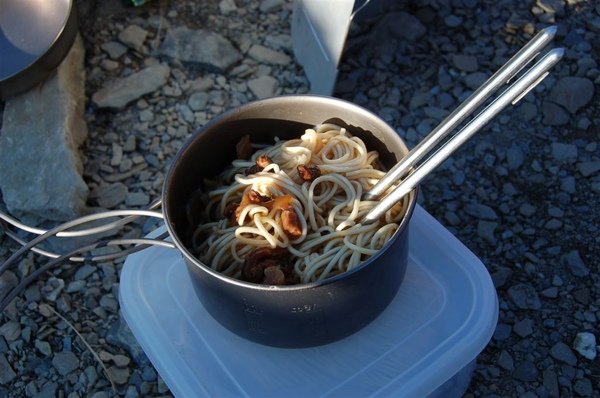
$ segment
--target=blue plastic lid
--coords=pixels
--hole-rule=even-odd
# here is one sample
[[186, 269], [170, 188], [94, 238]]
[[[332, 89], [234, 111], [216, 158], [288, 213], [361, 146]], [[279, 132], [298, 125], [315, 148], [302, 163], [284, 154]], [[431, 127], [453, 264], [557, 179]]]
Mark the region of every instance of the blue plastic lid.
[[355, 334], [332, 344], [306, 349], [283, 349], [264, 346], [242, 339], [221, 326], [206, 312], [195, 294], [183, 260], [177, 251], [154, 247], [128, 257], [121, 275], [120, 298], [122, 314], [142, 347], [174, 395], [182, 397], [269, 396], [301, 397], [326, 396], [428, 396], [470, 364], [487, 344], [495, 329], [498, 313], [497, 296], [489, 274], [478, 258], [418, 205], [410, 224], [409, 262], [405, 279], [392, 303], [376, 320]]

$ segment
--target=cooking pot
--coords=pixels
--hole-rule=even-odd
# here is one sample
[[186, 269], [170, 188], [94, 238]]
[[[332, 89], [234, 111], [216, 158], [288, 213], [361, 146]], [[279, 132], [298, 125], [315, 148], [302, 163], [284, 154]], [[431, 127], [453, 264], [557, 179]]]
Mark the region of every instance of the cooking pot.
[[78, 31], [77, 14], [72, 0], [0, 0], [0, 99], [5, 100], [15, 95], [30, 89], [48, 77], [62, 61], [68, 53], [74, 41]]
[[252, 102], [232, 110], [212, 120], [192, 135], [176, 155], [166, 177], [163, 189], [163, 209], [166, 225], [175, 244], [183, 256], [196, 293], [206, 310], [223, 326], [239, 336], [266, 345], [281, 347], [310, 347], [332, 342], [354, 333], [375, 319], [387, 306], [397, 293], [405, 274], [408, 252], [408, 226], [416, 201], [416, 191], [410, 193], [408, 211], [396, 232], [380, 251], [355, 269], [318, 282], [287, 286], [265, 286], [237, 280], [216, 272], [195, 257], [190, 248], [190, 237], [197, 224], [203, 207], [197, 199], [202, 189], [202, 179], [213, 177], [227, 167], [236, 156], [236, 144], [244, 135], [249, 134], [253, 143], [272, 144], [276, 136], [282, 139], [300, 138], [305, 129], [326, 122], [336, 123], [362, 139], [370, 150], [377, 150], [384, 167], [389, 168], [408, 152], [406, 145], [390, 126], [374, 114], [354, 104], [334, 98], [310, 95], [293, 95], [276, 97]]

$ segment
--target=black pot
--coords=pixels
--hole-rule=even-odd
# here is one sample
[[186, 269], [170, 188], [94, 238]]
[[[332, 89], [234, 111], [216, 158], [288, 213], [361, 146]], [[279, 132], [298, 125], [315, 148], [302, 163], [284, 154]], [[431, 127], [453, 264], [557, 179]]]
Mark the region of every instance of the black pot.
[[279, 97], [253, 102], [230, 111], [211, 121], [192, 136], [178, 152], [166, 178], [163, 190], [163, 210], [168, 230], [184, 258], [196, 292], [207, 311], [226, 328], [247, 339], [267, 345], [282, 347], [304, 347], [320, 345], [340, 339], [357, 331], [377, 317], [389, 304], [399, 289], [405, 273], [408, 251], [408, 224], [416, 203], [416, 192], [411, 193], [408, 213], [393, 237], [378, 253], [353, 270], [319, 282], [279, 287], [258, 285], [233, 279], [216, 272], [194, 257], [188, 247], [189, 237], [196, 224], [186, 213], [187, 205], [194, 201], [203, 178], [215, 176], [235, 158], [235, 145], [243, 135], [250, 134], [252, 142], [273, 143], [274, 136], [284, 139], [298, 138], [306, 129], [324, 122], [332, 122], [347, 128], [350, 133], [364, 140], [368, 148], [377, 150], [384, 165], [389, 168], [408, 151], [406, 146], [393, 129], [375, 115], [356, 105], [339, 99], [308, 95]]

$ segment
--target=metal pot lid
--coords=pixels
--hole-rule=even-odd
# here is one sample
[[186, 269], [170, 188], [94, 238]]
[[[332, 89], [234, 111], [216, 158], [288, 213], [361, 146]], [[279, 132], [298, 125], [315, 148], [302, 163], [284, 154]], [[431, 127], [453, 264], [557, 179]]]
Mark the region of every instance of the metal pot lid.
[[[38, 82], [42, 79], [51, 71], [60, 63], [70, 48], [74, 39], [76, 30], [73, 29], [73, 7], [72, 0], [0, 0], [0, 52], [1, 56], [0, 69], [0, 90], [4, 96], [15, 91], [21, 91]], [[66, 45], [60, 41], [67, 41]]]

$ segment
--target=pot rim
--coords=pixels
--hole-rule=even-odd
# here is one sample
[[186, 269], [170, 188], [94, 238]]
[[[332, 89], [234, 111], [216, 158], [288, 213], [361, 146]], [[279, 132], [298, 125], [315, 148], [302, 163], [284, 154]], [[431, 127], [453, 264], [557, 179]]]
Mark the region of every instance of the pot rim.
[[[395, 243], [400, 235], [408, 226], [416, 205], [419, 185], [409, 193], [409, 201], [408, 208], [397, 229], [392, 236], [377, 253], [373, 255], [353, 269], [319, 281], [282, 286], [257, 284], [233, 278], [214, 270], [194, 256], [181, 241], [173, 229], [169, 215], [167, 211], [169, 199], [167, 189], [179, 161], [186, 151], [202, 132], [225, 119], [237, 120], [236, 114], [240, 113], [240, 109], [246, 109], [254, 107], [260, 107], [272, 102], [289, 101], [299, 98], [306, 98], [317, 101], [324, 101], [330, 103], [340, 103], [349, 106], [371, 118], [377, 119], [389, 126], [386, 122], [372, 112], [360, 106], [345, 100], [327, 96], [308, 94], [290, 94], [253, 101], [231, 109], [217, 116], [196, 131], [193, 135], [189, 137], [176, 154], [164, 180], [162, 194], [162, 211], [166, 227], [177, 248], [194, 266], [226, 283], [253, 290], [273, 292], [274, 291], [295, 291], [312, 289], [328, 285], [342, 279], [347, 278], [354, 274], [359, 272], [379, 258], [391, 245]], [[406, 147], [404, 140], [398, 137]]]

